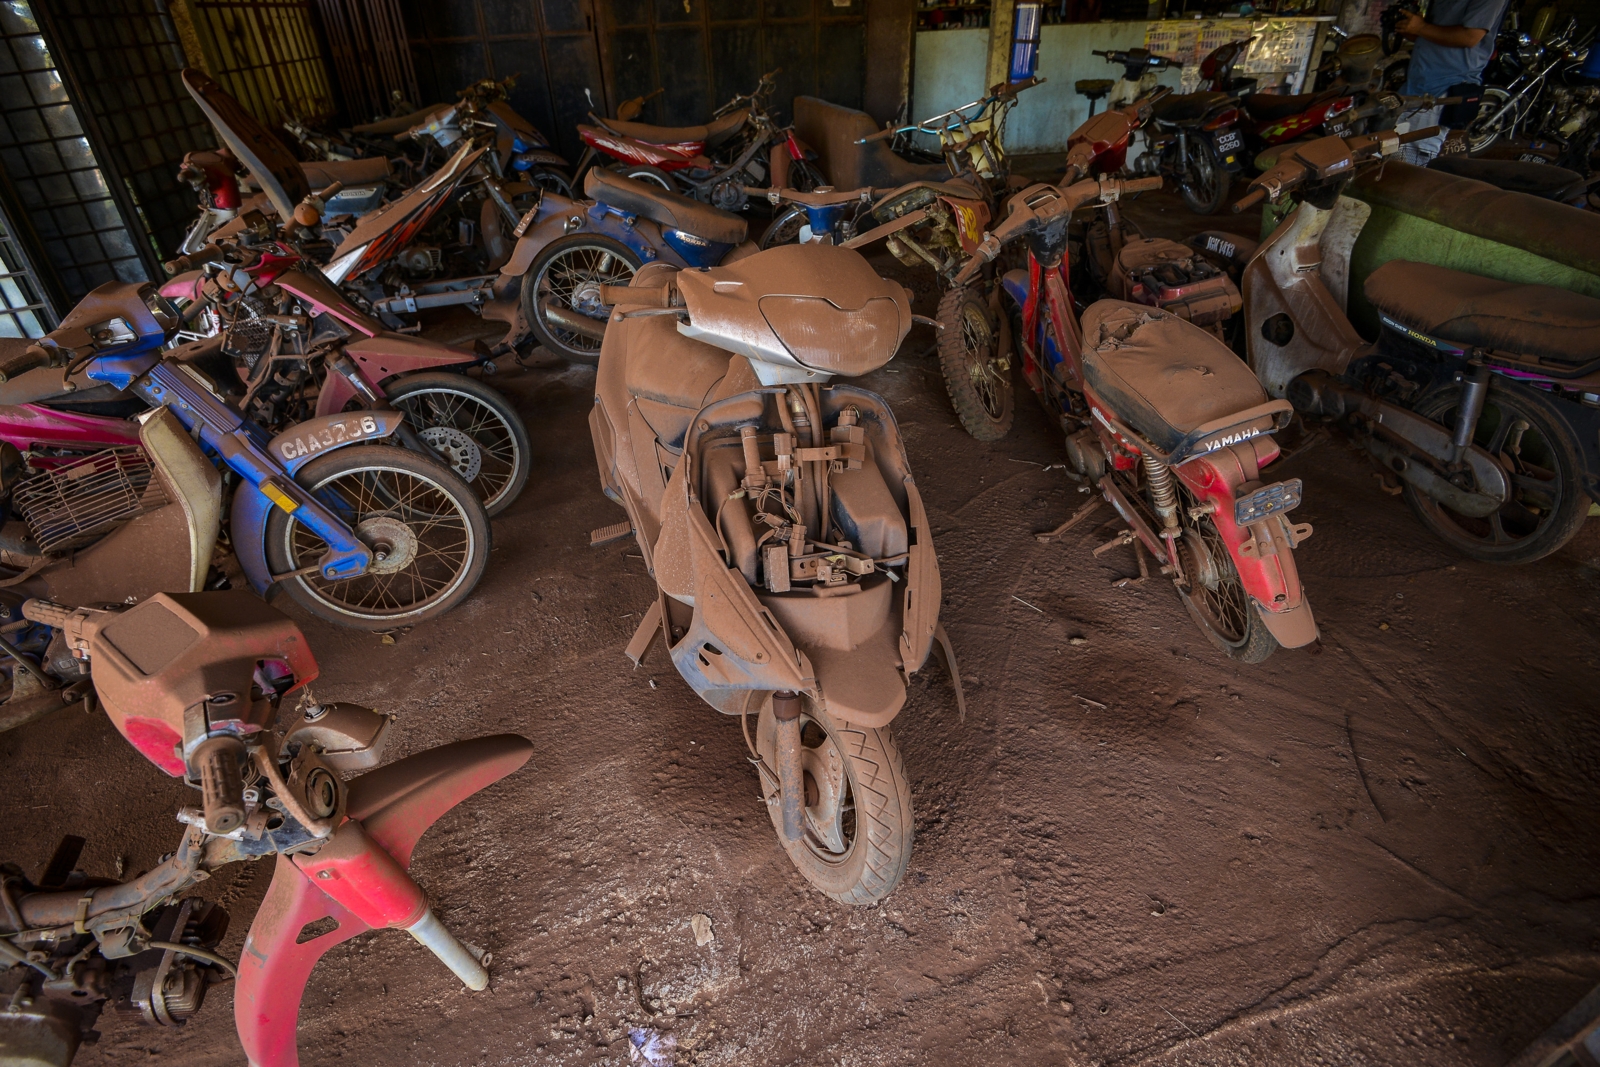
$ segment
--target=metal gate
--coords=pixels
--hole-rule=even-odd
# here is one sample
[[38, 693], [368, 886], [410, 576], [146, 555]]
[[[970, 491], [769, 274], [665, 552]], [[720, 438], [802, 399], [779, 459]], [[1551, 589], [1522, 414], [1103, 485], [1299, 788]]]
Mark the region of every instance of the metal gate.
[[606, 100], [594, 20], [587, 0], [406, 0], [408, 29], [422, 97], [418, 105], [453, 101], [458, 90], [478, 80], [518, 75], [509, 103], [574, 162], [581, 149], [574, 127], [591, 108], [604, 109]]
[[204, 55], [206, 70], [257, 118], [274, 127], [289, 115], [314, 123], [333, 118], [339, 110], [335, 102], [315, 27], [311, 0], [187, 0], [195, 36]]
[[847, 107], [861, 107], [866, 73], [865, 0], [596, 0], [604, 9], [603, 31], [607, 79], [614, 102], [663, 90], [647, 107], [641, 120], [668, 125], [700, 124], [733, 95], [751, 92], [762, 74], [778, 68], [773, 104], [781, 119], [790, 113], [794, 95], [816, 95]]
[[176, 180], [175, 173], [184, 154], [216, 145], [216, 135], [184, 88], [179, 75], [187, 62], [165, 0], [51, 0], [38, 6], [41, 26], [59, 58], [61, 73], [103, 169], [119, 178], [126, 192], [123, 220], [148, 231], [156, 240], [145, 264], [151, 277], [160, 277], [159, 262], [173, 254], [196, 214], [194, 191]]
[[388, 115], [394, 106], [394, 93], [415, 106], [421, 106], [418, 85], [398, 0], [319, 0], [319, 9], [346, 116], [358, 124]]
[[[6, 235], [37, 251], [31, 265], [41, 277], [43, 291], [20, 297], [24, 309], [46, 297], [57, 304], [74, 302], [93, 287], [113, 280], [142, 281], [153, 276], [146, 265], [153, 256], [146, 236], [123, 221], [137, 219], [127, 188], [101, 165], [91, 145], [82, 113], [75, 107], [27, 0], [8, 0], [0, 6], [0, 48], [4, 64], [0, 77], [0, 112], [8, 134], [0, 146], [0, 164], [7, 180], [11, 222]], [[7, 255], [5, 272], [15, 277], [24, 266], [24, 257]]]

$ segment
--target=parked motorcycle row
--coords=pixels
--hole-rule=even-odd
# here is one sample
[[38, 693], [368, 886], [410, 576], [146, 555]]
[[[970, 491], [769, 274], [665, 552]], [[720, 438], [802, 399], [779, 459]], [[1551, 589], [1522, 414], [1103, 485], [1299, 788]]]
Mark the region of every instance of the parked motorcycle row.
[[[626, 514], [591, 544], [633, 539], [657, 590], [625, 652], [637, 665], [658, 644], [695, 694], [740, 725], [779, 844], [809, 884], [840, 902], [869, 905], [891, 894], [909, 867], [914, 823], [908, 773], [890, 732], [915, 674], [936, 658], [965, 710], [931, 525], [895, 415], [884, 398], [851, 382], [889, 363], [916, 322], [931, 326], [954, 413], [973, 438], [993, 442], [1012, 428], [1014, 367], [1063, 433], [1068, 470], [1091, 496], [1046, 542], [1109, 506], [1124, 528], [1094, 554], [1130, 547], [1143, 581], [1166, 580], [1219, 652], [1248, 664], [1319, 639], [1293, 553], [1314, 531], [1292, 518], [1306, 487], [1271, 473], [1290, 423], [1337, 425], [1393, 479], [1425, 526], [1468, 557], [1512, 564], [1543, 558], [1576, 533], [1600, 484], [1599, 414], [1581, 390], [1600, 301], [1561, 289], [1499, 282], [1421, 262], [1391, 261], [1365, 279], [1384, 332], [1368, 343], [1347, 318], [1350, 253], [1365, 217], [1348, 209], [1347, 184], [1436, 130], [1396, 130], [1401, 112], [1435, 102], [1400, 97], [1380, 46], [1351, 37], [1332, 58], [1326, 89], [1300, 97], [1268, 97], [1231, 73], [1248, 41], [1209, 58], [1206, 92], [1177, 95], [1152, 84], [1166, 60], [1135, 49], [1102, 53], [1125, 77], [1081, 90], [1108, 105], [1073, 132], [1061, 181], [1032, 183], [1010, 173], [1004, 122], [1033, 78], [917, 123], [832, 139], [856, 153], [850, 173], [771, 117], [771, 76], [694, 128], [638, 124], [639, 100], [579, 128], [587, 151], [573, 168], [508, 104], [506, 82], [472, 85], [457, 102], [330, 134], [292, 125], [304, 162], [203, 73], [183, 77], [221, 141], [179, 172], [201, 197], [197, 219], [162, 285], [111, 283], [93, 291], [45, 338], [0, 349], [0, 485], [11, 522], [1, 538], [0, 647], [10, 684], [0, 729], [96, 701], [135, 750], [201, 794], [178, 813], [179, 843], [154, 869], [114, 882], [74, 870], [83, 841], [69, 837], [37, 878], [0, 866], [1, 1052], [64, 1066], [108, 1002], [171, 1026], [199, 1011], [209, 985], [232, 979], [237, 1031], [252, 1065], [294, 1065], [299, 998], [318, 957], [367, 930], [404, 928], [471, 989], [485, 989], [490, 955], [453, 937], [407, 870], [419, 836], [447, 810], [523, 766], [533, 745], [513, 735], [459, 741], [377, 768], [393, 723], [370, 708], [313, 697], [317, 666], [303, 632], [265, 601], [281, 594], [322, 621], [383, 634], [440, 617], [469, 598], [488, 565], [491, 523], [528, 485], [531, 435], [511, 403], [484, 381], [499, 361], [550, 355], [597, 366], [591, 429], [601, 488]], [[1187, 243], [1143, 237], [1123, 201], [1171, 182], [1195, 211], [1215, 211], [1253, 167], [1240, 208], [1269, 198], [1291, 210], [1264, 242], [1213, 230]], [[272, 856], [276, 873], [236, 965], [219, 953], [229, 917], [189, 891], [222, 865]], [[505, 324], [504, 339], [467, 350], [421, 337], [428, 315], [450, 306]], [[934, 276], [942, 298], [931, 320], [861, 255], [880, 243], [900, 264]], [[759, 240], [742, 212], [754, 199], [772, 209]]]

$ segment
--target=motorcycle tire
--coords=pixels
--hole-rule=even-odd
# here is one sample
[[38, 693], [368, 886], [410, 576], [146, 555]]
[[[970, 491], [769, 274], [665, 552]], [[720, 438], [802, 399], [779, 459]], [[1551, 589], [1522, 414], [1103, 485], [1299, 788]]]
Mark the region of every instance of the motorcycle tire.
[[447, 466], [470, 485], [491, 518], [501, 514], [519, 496], [529, 479], [531, 443], [524, 422], [506, 398], [496, 390], [475, 379], [459, 374], [437, 372], [408, 375], [385, 387], [390, 404], [404, 413], [409, 425]]
[[[1260, 615], [1260, 609], [1244, 588], [1231, 554], [1212, 520], [1204, 516], [1186, 527], [1180, 550], [1187, 584], [1178, 586], [1178, 590], [1192, 619], [1212, 644], [1231, 658], [1250, 664], [1261, 663], [1280, 647]], [[1202, 567], [1196, 543], [1202, 548], [1210, 567]], [[1186, 511], [1196, 503], [1185, 493]]]
[[806, 699], [801, 716], [802, 765], [806, 782], [805, 832], [796, 843], [783, 838], [781, 794], [775, 775], [776, 761], [776, 722], [769, 702], [757, 718], [756, 747], [765, 765], [758, 772], [763, 796], [780, 841], [797, 869], [812, 886], [841, 903], [866, 906], [883, 899], [896, 888], [908, 868], [914, 833], [911, 790], [902, 759], [886, 727], [870, 729], [832, 719], [827, 713]]
[[565, 172], [554, 168], [539, 168], [527, 171], [523, 178], [534, 187], [559, 195], [568, 199], [574, 199], [572, 180]]
[[[599, 301], [598, 288], [600, 284], [626, 286], [643, 263], [640, 257], [619, 241], [602, 235], [573, 234], [556, 239], [535, 257], [523, 277], [521, 292], [522, 308], [534, 335], [546, 348], [572, 361], [597, 366], [608, 312]], [[577, 313], [594, 322], [594, 335], [565, 328], [546, 320], [546, 307]]]
[[683, 190], [675, 179], [667, 172], [659, 168], [644, 164], [616, 164], [609, 169], [625, 177], [655, 185], [668, 192], [683, 194]]
[[[1465, 556], [1485, 562], [1511, 564], [1533, 562], [1558, 550], [1576, 534], [1588, 515], [1589, 499], [1584, 488], [1581, 446], [1553, 400], [1492, 378], [1473, 442], [1497, 457], [1512, 479], [1512, 499], [1485, 519], [1457, 515], [1407, 482], [1402, 482], [1405, 501], [1426, 528]], [[1454, 384], [1422, 396], [1413, 411], [1447, 428], [1453, 428], [1453, 415], [1459, 405], [1460, 387]]]
[[765, 250], [782, 245], [796, 243], [800, 237], [801, 228], [807, 224], [808, 216], [804, 208], [798, 205], [792, 205], [777, 214], [759, 239], [758, 245], [761, 250]]
[[1202, 215], [1214, 214], [1226, 204], [1231, 186], [1231, 174], [1226, 168], [1212, 141], [1206, 137], [1197, 137], [1190, 141], [1186, 169], [1179, 176], [1180, 191], [1185, 202], [1192, 212]]
[[935, 316], [941, 327], [937, 345], [940, 367], [953, 408], [963, 428], [976, 440], [989, 442], [1005, 438], [1014, 420], [1014, 393], [1011, 352], [1002, 352], [1002, 333], [981, 287], [968, 286], [945, 293]]
[[[386, 560], [375, 560], [365, 575], [329, 582], [316, 572], [283, 578], [275, 585], [309, 613], [334, 624], [375, 632], [410, 626], [445, 614], [469, 596], [485, 572], [491, 547], [491, 530], [483, 505], [465, 482], [440, 462], [405, 449], [380, 445], [359, 445], [343, 448], [308, 463], [294, 475], [297, 483], [314, 494], [372, 547], [387, 547]], [[315, 564], [327, 550], [325, 541], [282, 509], [274, 507], [267, 519], [265, 545], [268, 565], [273, 574], [284, 575]]]
[[1466, 136], [1469, 154], [1477, 155], [1486, 150], [1503, 137], [1512, 135], [1521, 121], [1526, 104], [1510, 104], [1511, 96], [1503, 87], [1485, 87], [1479, 107], [1478, 116], [1469, 127]]

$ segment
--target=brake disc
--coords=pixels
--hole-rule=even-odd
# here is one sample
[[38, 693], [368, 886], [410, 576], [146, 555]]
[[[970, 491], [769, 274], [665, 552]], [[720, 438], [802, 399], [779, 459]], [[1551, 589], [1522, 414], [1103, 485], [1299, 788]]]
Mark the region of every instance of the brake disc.
[[482, 466], [482, 451], [479, 445], [467, 434], [453, 427], [433, 426], [420, 431], [419, 436], [435, 453], [439, 455], [456, 474], [470, 484], [478, 477]]

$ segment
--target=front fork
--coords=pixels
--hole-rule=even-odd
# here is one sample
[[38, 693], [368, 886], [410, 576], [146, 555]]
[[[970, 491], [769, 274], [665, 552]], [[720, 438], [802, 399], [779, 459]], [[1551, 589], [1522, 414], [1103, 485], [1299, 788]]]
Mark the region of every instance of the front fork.
[[1453, 471], [1460, 468], [1463, 456], [1474, 440], [1477, 426], [1482, 414], [1488, 389], [1490, 372], [1488, 366], [1480, 360], [1469, 363], [1469, 372], [1457, 375], [1462, 384], [1463, 391], [1451, 444], [1450, 466]]
[[154, 407], [168, 406], [183, 425], [223, 458], [224, 462], [274, 505], [282, 508], [328, 543], [329, 551], [317, 565], [326, 581], [348, 578], [364, 573], [371, 563], [371, 551], [348, 526], [296, 482], [253, 435], [254, 425], [245, 422], [240, 414], [192, 378], [181, 366], [163, 361], [134, 383], [133, 390]]

